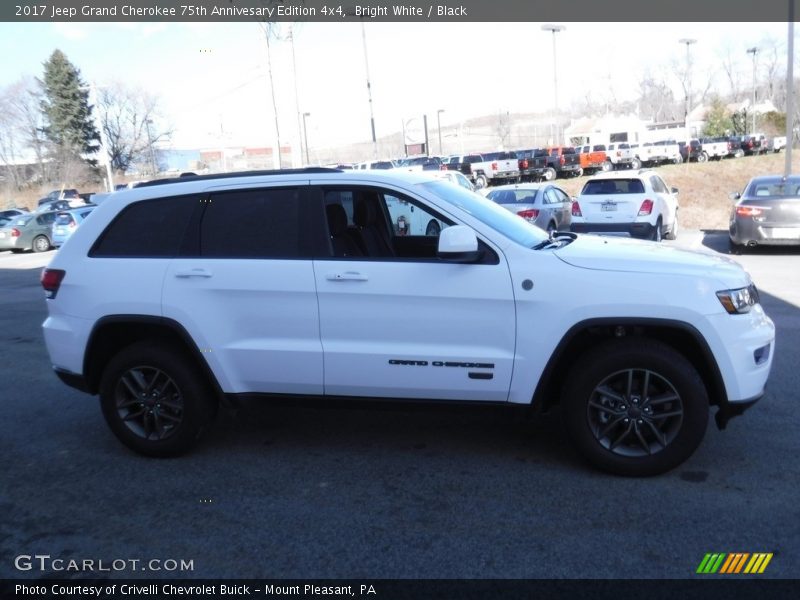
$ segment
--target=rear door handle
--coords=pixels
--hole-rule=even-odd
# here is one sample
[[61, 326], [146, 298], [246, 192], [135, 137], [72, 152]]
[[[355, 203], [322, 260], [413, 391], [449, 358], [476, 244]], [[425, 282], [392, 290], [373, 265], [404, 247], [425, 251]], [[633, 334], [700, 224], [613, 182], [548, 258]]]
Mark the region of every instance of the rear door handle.
[[200, 268], [196, 268], [194, 269], [177, 271], [173, 274], [177, 278], [184, 278], [197, 277], [208, 278], [212, 277], [212, 273], [206, 269]]
[[350, 271], [345, 272], [340, 272], [328, 273], [325, 278], [330, 281], [368, 281], [368, 276], [358, 272]]

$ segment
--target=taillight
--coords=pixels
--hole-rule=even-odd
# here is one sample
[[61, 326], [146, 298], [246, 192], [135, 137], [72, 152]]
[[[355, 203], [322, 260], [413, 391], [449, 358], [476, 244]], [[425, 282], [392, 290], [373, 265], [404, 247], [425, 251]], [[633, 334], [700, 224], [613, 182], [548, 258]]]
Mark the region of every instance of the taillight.
[[646, 216], [651, 214], [653, 207], [653, 201], [649, 199], [645, 199], [642, 203], [639, 210], [638, 215], [641, 216]]
[[498, 170], [498, 167], [496, 162], [493, 162], [491, 165], [491, 170], [495, 171]]
[[17, 228], [13, 228], [11, 232], [11, 237], [15, 237], [13, 238], [20, 237], [21, 233]]
[[571, 207], [571, 212], [572, 216], [577, 217], [582, 217], [582, 212], [579, 204], [578, 201], [573, 201]]
[[561, 155], [559, 158], [560, 165], [564, 165], [565, 163], [565, 159], [564, 155]]
[[538, 217], [539, 211], [538, 209], [526, 209], [528, 210], [517, 211], [517, 215], [527, 220], [534, 220]]
[[763, 214], [766, 209], [762, 207], [743, 205], [745, 206], [737, 206], [735, 211], [737, 216], [752, 217], [759, 216]]
[[51, 299], [55, 298], [66, 272], [64, 270], [56, 269], [52, 269], [44, 268], [41, 274], [40, 281], [46, 293], [46, 298]]
[[519, 168], [522, 169], [527, 169], [528, 167], [528, 161], [527, 159], [523, 159], [519, 161]]

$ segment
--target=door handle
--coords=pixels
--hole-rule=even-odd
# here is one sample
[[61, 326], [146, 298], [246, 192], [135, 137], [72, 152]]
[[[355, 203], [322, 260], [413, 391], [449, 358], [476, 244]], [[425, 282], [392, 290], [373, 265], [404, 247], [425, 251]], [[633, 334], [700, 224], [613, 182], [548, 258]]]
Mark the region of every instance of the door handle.
[[328, 273], [325, 278], [330, 281], [367, 281], [369, 278], [365, 275], [358, 272], [350, 271], [345, 272], [340, 272]]
[[208, 278], [212, 277], [212, 273], [206, 269], [198, 268], [193, 269], [177, 271], [173, 274], [177, 278], [184, 278], [197, 277]]

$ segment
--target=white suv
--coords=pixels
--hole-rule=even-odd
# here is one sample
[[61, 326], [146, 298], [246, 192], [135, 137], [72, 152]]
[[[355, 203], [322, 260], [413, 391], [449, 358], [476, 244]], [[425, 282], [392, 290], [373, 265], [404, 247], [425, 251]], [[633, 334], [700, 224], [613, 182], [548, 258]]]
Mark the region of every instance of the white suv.
[[581, 233], [613, 233], [657, 241], [676, 238], [678, 231], [678, 188], [668, 188], [659, 174], [652, 170], [641, 169], [633, 172], [603, 174], [590, 178], [585, 184], [580, 194], [572, 204], [572, 216], [571, 231]]
[[[146, 455], [175, 455], [188, 449], [213, 418], [219, 400], [244, 396], [458, 402], [547, 408], [559, 402], [568, 432], [584, 455], [598, 467], [620, 474], [645, 475], [663, 472], [686, 460], [702, 440], [712, 404], [719, 428], [762, 396], [773, 360], [774, 328], [747, 273], [729, 259], [633, 241], [545, 232], [478, 194], [423, 174], [314, 169], [194, 177], [144, 184], [99, 207], [65, 244], [42, 274], [49, 314], [42, 327], [53, 367], [63, 382], [100, 397], [103, 414], [113, 432], [129, 447]], [[389, 208], [398, 204], [441, 225], [436, 230], [400, 231]]]

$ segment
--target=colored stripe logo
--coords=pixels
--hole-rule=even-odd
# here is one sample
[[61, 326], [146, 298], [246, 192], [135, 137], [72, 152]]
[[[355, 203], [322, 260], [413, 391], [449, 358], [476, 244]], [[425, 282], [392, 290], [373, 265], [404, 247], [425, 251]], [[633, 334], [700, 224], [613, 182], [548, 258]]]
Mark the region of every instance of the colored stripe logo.
[[707, 553], [696, 570], [697, 574], [759, 574], [763, 573], [773, 557], [773, 553]]

